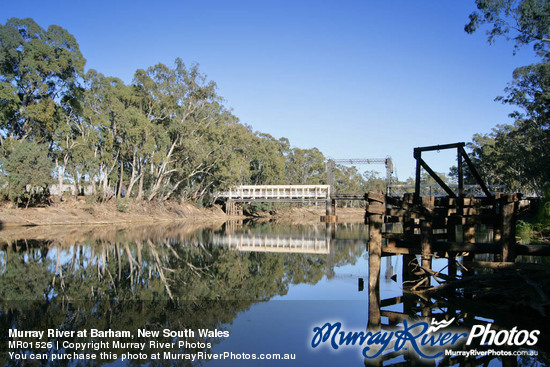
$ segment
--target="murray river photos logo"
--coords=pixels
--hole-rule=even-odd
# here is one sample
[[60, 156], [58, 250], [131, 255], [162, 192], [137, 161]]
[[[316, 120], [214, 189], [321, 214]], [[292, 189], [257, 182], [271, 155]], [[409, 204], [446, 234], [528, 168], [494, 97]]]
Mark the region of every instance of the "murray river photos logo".
[[316, 348], [322, 345], [327, 345], [335, 350], [345, 347], [361, 347], [363, 357], [371, 359], [376, 358], [386, 351], [412, 350], [422, 358], [433, 359], [441, 357], [445, 350], [463, 344], [470, 345], [474, 344], [492, 346], [532, 346], [537, 343], [540, 331], [536, 330], [531, 331], [519, 330], [515, 327], [510, 330], [493, 330], [491, 324], [481, 325], [474, 325], [469, 332], [459, 332], [446, 329], [453, 323], [454, 319], [439, 321], [432, 319], [431, 325], [424, 321], [413, 323], [403, 319], [401, 328], [390, 331], [379, 330], [375, 331], [346, 331], [340, 322], [328, 322], [321, 326], [314, 326], [313, 331], [313, 337], [311, 343], [312, 348]]

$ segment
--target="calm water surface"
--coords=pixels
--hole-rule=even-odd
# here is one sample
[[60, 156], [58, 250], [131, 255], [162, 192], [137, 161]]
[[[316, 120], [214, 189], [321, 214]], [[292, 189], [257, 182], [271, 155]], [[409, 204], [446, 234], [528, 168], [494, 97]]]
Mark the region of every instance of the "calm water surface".
[[[360, 347], [345, 347], [336, 351], [326, 345], [312, 350], [313, 328], [328, 322], [340, 322], [348, 330], [365, 330], [369, 319], [367, 231], [363, 224], [313, 225], [277, 225], [268, 223], [226, 224], [205, 228], [184, 224], [165, 226], [137, 226], [129, 228], [25, 228], [0, 231], [0, 312], [2, 329], [35, 330], [57, 329], [67, 331], [92, 330], [129, 331], [134, 338], [128, 342], [146, 342], [147, 358], [123, 361], [121, 355], [130, 352], [136, 357], [140, 351], [129, 344], [127, 348], [104, 348], [96, 351], [92, 345], [87, 347], [87, 353], [104, 353], [101, 361], [68, 361], [35, 363], [35, 365], [172, 365], [245, 366], [267, 365], [280, 366], [365, 366]], [[150, 355], [166, 351], [177, 353], [249, 354], [276, 353], [296, 358], [288, 361], [254, 361], [241, 358], [195, 362], [188, 360], [153, 360]], [[401, 257], [387, 257], [381, 263], [380, 295], [383, 300], [401, 295]], [[43, 349], [37, 347], [8, 349], [8, 333], [2, 332], [0, 341], [4, 352], [0, 362], [5, 365], [27, 365], [30, 361], [9, 359], [8, 351], [29, 354], [71, 354], [76, 350], [58, 345]], [[148, 345], [150, 338], [137, 336], [139, 328], [150, 330], [193, 331], [194, 335], [159, 338], [163, 342], [188, 342], [172, 349]], [[418, 312], [404, 309], [402, 303], [383, 307], [389, 313]], [[75, 336], [49, 339], [76, 343], [90, 340]], [[198, 329], [218, 330], [223, 335], [198, 335]], [[407, 357], [397, 356], [383, 364], [405, 363]], [[487, 365], [502, 365], [499, 359], [487, 361]], [[382, 321], [387, 322], [390, 316], [383, 314]]]

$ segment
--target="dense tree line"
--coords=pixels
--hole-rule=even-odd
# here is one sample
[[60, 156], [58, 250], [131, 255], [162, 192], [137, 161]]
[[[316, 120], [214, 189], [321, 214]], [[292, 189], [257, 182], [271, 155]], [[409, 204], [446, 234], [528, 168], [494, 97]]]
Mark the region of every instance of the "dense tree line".
[[530, 44], [541, 61], [535, 64], [519, 67], [513, 72], [513, 80], [505, 90], [506, 96], [497, 97], [497, 100], [517, 107], [517, 111], [510, 115], [515, 121], [511, 124], [503, 124], [496, 127], [489, 134], [475, 134], [470, 147], [476, 164], [484, 177], [489, 184], [504, 184], [511, 190], [542, 196], [550, 181], [550, 2], [543, 0], [476, 0], [478, 10], [470, 14], [470, 21], [464, 29], [471, 34], [486, 23], [490, 26], [487, 32], [489, 41], [493, 42], [498, 36], [514, 41], [516, 48]]
[[[286, 138], [276, 139], [270, 135], [253, 131], [251, 127], [242, 124], [223, 103], [223, 99], [216, 93], [216, 85], [200, 72], [197, 65], [187, 66], [178, 57], [173, 66], [159, 64], [135, 72], [132, 83], [127, 84], [118, 78], [106, 76], [95, 70], [85, 71], [85, 60], [74, 37], [63, 28], [53, 25], [44, 30], [31, 19], [11, 19], [0, 27], [0, 181], [0, 187], [10, 199], [30, 201], [33, 189], [44, 188], [55, 181], [60, 186], [70, 182], [79, 193], [87, 186], [98, 197], [124, 196], [148, 200], [164, 200], [176, 198], [198, 202], [208, 200], [213, 192], [238, 184], [326, 184], [325, 157], [318, 149], [303, 149], [292, 147]], [[351, 182], [350, 177], [343, 177], [339, 185]]]

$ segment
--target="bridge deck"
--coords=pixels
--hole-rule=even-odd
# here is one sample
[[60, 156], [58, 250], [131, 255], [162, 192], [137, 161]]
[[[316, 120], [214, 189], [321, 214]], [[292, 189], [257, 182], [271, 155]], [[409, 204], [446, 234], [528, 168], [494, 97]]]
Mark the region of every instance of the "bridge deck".
[[330, 198], [330, 185], [243, 185], [219, 194], [219, 197], [238, 202], [252, 202], [256, 201], [269, 202], [324, 202]]

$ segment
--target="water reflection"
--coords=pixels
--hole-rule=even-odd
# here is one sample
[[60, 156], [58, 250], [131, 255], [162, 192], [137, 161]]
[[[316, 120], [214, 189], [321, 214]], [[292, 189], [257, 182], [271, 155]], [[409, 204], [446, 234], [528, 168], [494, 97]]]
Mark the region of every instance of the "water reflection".
[[[313, 325], [329, 320], [339, 320], [364, 331], [366, 326], [392, 329], [405, 317], [425, 320], [457, 317], [464, 327], [479, 319], [475, 315], [498, 322], [491, 310], [470, 308], [477, 303], [467, 298], [419, 297], [401, 292], [402, 257], [388, 257], [381, 262], [382, 277], [378, 296], [371, 298], [373, 288], [362, 290], [361, 283], [368, 284], [370, 258], [366, 252], [368, 234], [365, 225], [291, 225], [220, 223], [206, 227], [187, 223], [170, 225], [106, 227], [43, 227], [8, 229], [0, 232], [0, 324], [2, 329], [37, 330], [56, 329], [67, 330], [126, 330], [135, 335], [138, 329], [157, 330], [196, 330], [200, 328], [231, 330], [230, 339], [196, 335], [185, 339], [188, 343], [174, 348], [173, 353], [241, 351], [254, 352], [294, 352], [302, 358], [296, 363], [274, 363], [274, 365], [342, 365], [363, 366], [364, 361], [358, 348], [348, 352], [331, 353], [307, 348]], [[148, 363], [152, 365], [198, 365], [192, 361], [144, 360], [122, 363], [120, 353], [140, 351], [132, 347], [102, 349], [104, 361], [119, 365]], [[386, 365], [413, 365], [419, 363], [413, 355], [395, 353], [376, 363]], [[7, 353], [1, 353], [0, 363], [4, 365], [24, 365], [23, 361], [9, 360]], [[0, 349], [7, 351], [8, 335], [0, 332]], [[438, 365], [474, 363], [466, 360], [441, 360]], [[147, 345], [146, 354], [162, 353], [164, 349]], [[71, 353], [71, 348], [60, 350], [53, 348], [46, 353]], [[40, 349], [26, 348], [22, 352], [43, 353]], [[77, 365], [97, 365], [90, 360]], [[148, 342], [147, 338], [138, 338], [134, 342]], [[83, 342], [78, 337], [65, 339]], [[232, 361], [239, 367], [243, 361]], [[219, 365], [214, 360], [206, 365]], [[225, 361], [222, 365], [232, 365], [231, 361]]]
[[[186, 225], [158, 226], [137, 226], [125, 228], [21, 228], [17, 231], [3, 231], [0, 241], [0, 322], [4, 330], [11, 328], [22, 330], [45, 330], [49, 328], [68, 330], [100, 329], [125, 330], [135, 333], [141, 328], [156, 330], [166, 328], [177, 330], [206, 328], [221, 329], [232, 323], [236, 315], [249, 309], [252, 305], [285, 295], [292, 284], [314, 284], [326, 276], [330, 277], [335, 266], [353, 263], [364, 251], [364, 246], [330, 245], [332, 231], [323, 225], [299, 228], [275, 226], [264, 224], [257, 226], [240, 226], [222, 224], [204, 228]], [[184, 346], [173, 352], [207, 351], [220, 342], [219, 338], [195, 337], [194, 348]], [[242, 247], [237, 252], [230, 237], [255, 243], [263, 232], [264, 248]], [[272, 247], [285, 238], [290, 246], [288, 250], [264, 251], [268, 238]], [[355, 238], [361, 237], [362, 225], [355, 228], [344, 228], [343, 234], [355, 232]], [[120, 350], [106, 350], [110, 357], [106, 360], [120, 361]], [[0, 362], [5, 365], [18, 364], [3, 353]], [[2, 332], [1, 340], [2, 350], [6, 351], [8, 336]], [[43, 352], [29, 347], [26, 352], [34, 353]], [[156, 348], [149, 348], [148, 353], [154, 353]], [[61, 350], [48, 350], [55, 354]]]
[[[369, 289], [369, 329], [389, 332], [403, 329], [403, 319], [408, 320], [409, 325], [425, 321], [428, 325], [445, 321], [451, 326], [449, 330], [468, 333], [474, 328], [484, 327], [502, 338], [500, 331], [513, 334], [520, 330], [537, 331], [537, 341], [535, 346], [524, 345], [520, 347], [514, 346], [512, 342], [489, 345], [480, 345], [478, 338], [470, 345], [457, 345], [454, 350], [466, 353], [473, 350], [479, 354], [467, 356], [444, 355], [436, 360], [421, 359], [417, 353], [411, 350], [396, 348], [392, 344], [379, 359], [368, 361], [370, 365], [389, 366], [418, 365], [457, 366], [547, 366], [549, 361], [548, 352], [550, 348], [550, 323], [547, 298], [539, 287], [531, 279], [537, 280], [540, 284], [548, 284], [547, 280], [540, 283], [541, 277], [547, 278], [549, 272], [537, 272], [527, 275], [517, 271], [501, 271], [493, 273], [488, 272], [466, 275], [462, 279], [418, 292], [411, 292], [406, 289], [393, 293], [392, 297], [381, 295], [376, 288]], [[434, 260], [434, 268], [446, 269], [447, 259]], [[402, 270], [398, 281], [402, 281], [402, 275], [406, 270], [407, 264], [401, 263]], [[513, 353], [527, 353], [531, 356]]]
[[257, 227], [244, 227], [238, 232], [228, 233], [221, 227], [195, 229], [184, 226], [152, 227], [134, 227], [110, 231], [106, 228], [70, 229], [52, 239], [45, 239], [42, 233], [23, 233], [24, 238], [3, 237], [0, 264], [3, 270], [0, 294], [4, 300], [50, 300], [129, 299], [152, 300], [239, 299], [262, 300], [285, 293], [289, 285], [298, 281], [312, 283], [331, 271], [328, 256], [315, 256], [331, 254], [330, 259], [331, 264], [342, 264], [353, 261], [365, 249], [360, 247], [336, 246], [331, 253], [330, 242], [339, 240], [330, 237], [324, 225], [298, 230], [300, 237], [283, 228], [270, 227], [270, 232], [264, 224], [260, 235]]
[[296, 237], [280, 235], [270, 236], [252, 235], [240, 233], [242, 234], [215, 235], [213, 238], [213, 245], [222, 246], [241, 251], [264, 252], [302, 253], [317, 254], [326, 254], [330, 253], [330, 239], [324, 238], [318, 238]]

